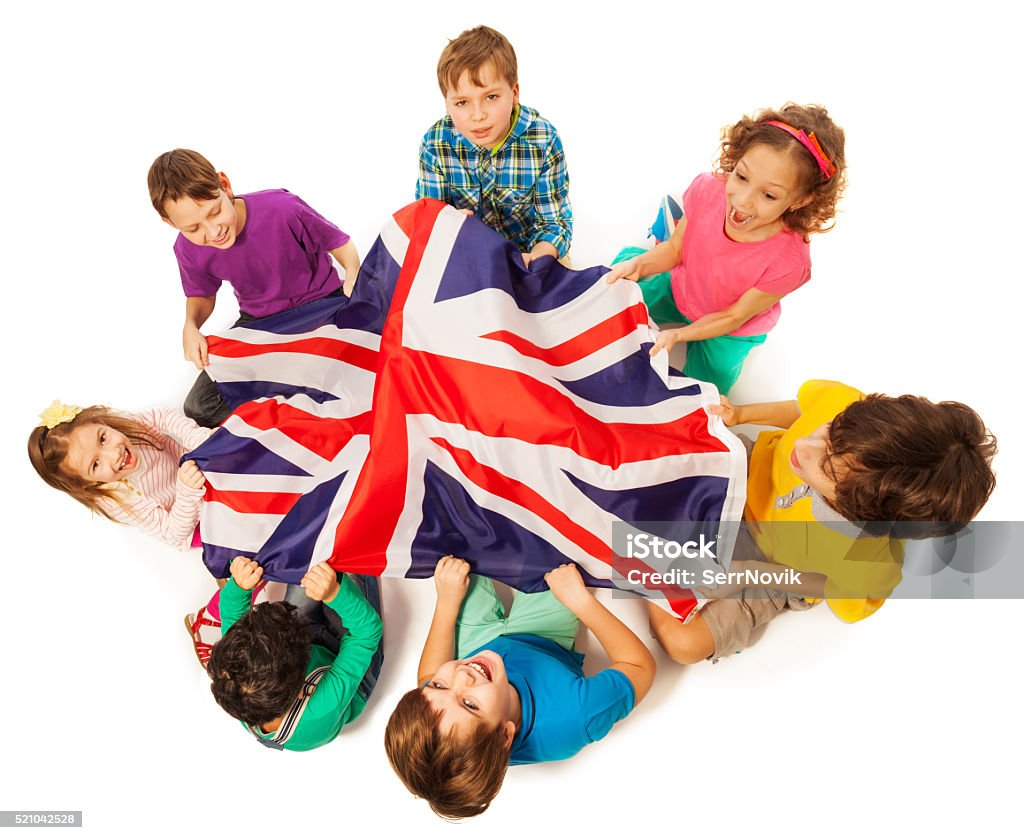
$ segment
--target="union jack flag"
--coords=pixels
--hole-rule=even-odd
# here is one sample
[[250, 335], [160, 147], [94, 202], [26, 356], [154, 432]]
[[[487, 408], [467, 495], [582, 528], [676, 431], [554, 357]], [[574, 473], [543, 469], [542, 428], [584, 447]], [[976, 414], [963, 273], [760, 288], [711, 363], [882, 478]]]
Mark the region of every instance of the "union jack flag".
[[645, 587], [625, 581], [627, 570], [647, 567], [612, 550], [613, 522], [682, 521], [716, 523], [740, 520], [744, 498], [745, 460], [740, 442], [703, 407], [719, 402], [715, 388], [670, 371], [664, 354], [651, 360], [652, 330], [636, 284], [605, 285], [602, 266], [574, 272], [547, 258], [525, 268], [515, 246], [477, 221], [436, 201], [422, 199], [393, 215], [368, 255], [351, 298], [327, 298], [209, 337], [210, 373], [234, 412], [206, 443], [190, 455], [207, 476], [207, 494], [201, 521], [205, 562], [215, 575], [224, 576], [234, 555], [254, 556], [270, 579], [295, 583], [312, 564], [327, 560], [339, 571], [417, 578], [430, 577], [440, 555], [453, 554], [467, 559], [475, 571], [526, 591], [544, 590], [543, 574], [561, 563], [575, 562], [589, 586], [614, 586], [647, 594], [660, 589], [678, 615], [686, 615], [698, 603], [690, 592], [671, 586]]

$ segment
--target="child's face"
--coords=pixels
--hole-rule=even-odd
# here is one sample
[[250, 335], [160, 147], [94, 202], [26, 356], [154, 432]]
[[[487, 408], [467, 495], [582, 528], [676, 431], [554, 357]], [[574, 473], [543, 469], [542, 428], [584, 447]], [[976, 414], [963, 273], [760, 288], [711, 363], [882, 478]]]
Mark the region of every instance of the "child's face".
[[507, 80], [498, 76], [492, 62], [487, 62], [479, 70], [480, 85], [474, 84], [468, 70], [463, 72], [456, 85], [448, 90], [445, 97], [447, 114], [452, 118], [455, 129], [465, 137], [478, 146], [490, 149], [499, 143], [510, 131], [512, 111], [518, 102], [519, 85], [510, 86]]
[[440, 727], [442, 732], [451, 734], [459, 741], [465, 740], [481, 725], [491, 730], [506, 725], [509, 729], [509, 745], [514, 734], [512, 689], [508, 681], [502, 658], [494, 652], [485, 650], [478, 653], [468, 660], [453, 660], [442, 665], [422, 690], [432, 708], [441, 711]]
[[95, 423], [87, 423], [77, 427], [68, 434], [68, 451], [62, 465], [68, 472], [89, 483], [100, 484], [116, 481], [129, 476], [139, 468], [138, 453], [127, 437], [120, 432], [108, 426]]
[[233, 245], [238, 234], [239, 219], [229, 181], [222, 172], [219, 176], [221, 189], [217, 197], [209, 200], [196, 200], [187, 196], [165, 204], [165, 222], [180, 231], [185, 238], [196, 245], [225, 249], [229, 248]]
[[729, 175], [726, 184], [726, 207], [725, 230], [728, 237], [736, 241], [760, 241], [782, 230], [781, 216], [790, 209], [796, 209], [809, 203], [811, 197], [800, 194], [799, 183], [800, 171], [789, 153], [763, 144], [757, 144], [750, 147]]
[[836, 482], [823, 468], [828, 454], [829, 424], [823, 424], [811, 434], [796, 441], [791, 456], [791, 465], [795, 474], [809, 486], [820, 494], [831, 504], [835, 498]]

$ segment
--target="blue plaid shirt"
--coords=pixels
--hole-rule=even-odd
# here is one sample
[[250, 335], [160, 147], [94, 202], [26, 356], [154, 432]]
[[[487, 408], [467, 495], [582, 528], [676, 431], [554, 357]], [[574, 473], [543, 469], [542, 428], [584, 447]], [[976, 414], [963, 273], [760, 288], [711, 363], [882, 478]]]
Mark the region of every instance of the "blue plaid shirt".
[[459, 209], [469, 209], [478, 218], [513, 242], [524, 252], [542, 240], [552, 243], [561, 258], [568, 252], [572, 234], [572, 211], [568, 196], [569, 181], [561, 142], [554, 127], [533, 109], [520, 107], [510, 134], [496, 150], [482, 149], [456, 131], [449, 116], [442, 117], [425, 135], [420, 148], [416, 197], [439, 199]]

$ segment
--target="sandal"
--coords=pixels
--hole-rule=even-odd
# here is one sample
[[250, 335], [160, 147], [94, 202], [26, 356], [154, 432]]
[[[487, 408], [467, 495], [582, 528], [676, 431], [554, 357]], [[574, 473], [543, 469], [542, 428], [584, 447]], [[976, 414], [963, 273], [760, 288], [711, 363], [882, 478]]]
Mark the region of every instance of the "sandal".
[[[185, 625], [193, 644], [194, 651], [201, 666], [206, 669], [212, 652], [213, 643], [217, 640], [209, 641], [203, 640], [202, 627], [208, 627], [217, 631], [217, 637], [220, 635], [221, 622], [208, 616], [204, 606], [195, 613], [186, 614], [184, 621]], [[213, 634], [209, 632], [208, 637]]]

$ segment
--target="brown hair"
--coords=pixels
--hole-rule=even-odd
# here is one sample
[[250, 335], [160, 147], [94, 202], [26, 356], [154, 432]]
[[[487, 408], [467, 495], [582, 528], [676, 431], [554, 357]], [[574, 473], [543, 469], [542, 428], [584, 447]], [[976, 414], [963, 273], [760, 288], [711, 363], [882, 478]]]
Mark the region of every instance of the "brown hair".
[[[802, 235], [806, 241], [810, 233], [825, 232], [833, 227], [837, 204], [846, 186], [845, 132], [829, 118], [827, 110], [819, 105], [798, 105], [791, 102], [776, 110], [767, 108], [722, 129], [720, 154], [715, 164], [718, 172], [729, 174], [752, 146], [760, 144], [788, 152], [799, 167], [799, 188], [801, 197], [811, 196], [809, 204], [783, 213], [781, 220], [787, 228]], [[814, 133], [826, 157], [836, 167], [832, 178], [825, 178], [812, 154], [795, 138], [783, 130], [763, 123], [774, 120], [786, 123], [809, 134]]]
[[888, 523], [910, 522], [931, 523], [925, 528], [901, 530], [909, 537], [952, 535], [977, 515], [996, 485], [991, 463], [996, 451], [996, 441], [976, 412], [959, 402], [934, 403], [923, 397], [907, 395], [896, 397], [873, 394], [850, 405], [831, 422], [828, 435], [828, 454], [823, 468], [836, 480], [835, 509], [850, 521], [884, 523], [874, 529], [879, 532], [894, 531]]
[[165, 203], [175, 201], [183, 197], [189, 197], [197, 201], [214, 199], [220, 194], [221, 186], [217, 172], [209, 161], [199, 153], [188, 149], [175, 149], [158, 156], [149, 169], [147, 180], [151, 201], [154, 208], [162, 218], [167, 218]]
[[485, 64], [492, 62], [497, 76], [506, 80], [511, 88], [518, 82], [516, 54], [509, 41], [500, 33], [488, 26], [479, 26], [462, 32], [458, 37], [450, 41], [441, 54], [437, 68], [438, 82], [443, 95], [447, 95], [448, 89], [456, 86], [463, 72], [468, 71], [473, 84], [481, 86], [480, 71]]
[[385, 747], [391, 765], [408, 790], [416, 796], [426, 799], [435, 813], [447, 819], [459, 819], [479, 815], [487, 809], [503, 783], [511, 749], [505, 746], [506, 736], [501, 726], [489, 730], [480, 726], [467, 741], [457, 742], [454, 737], [439, 732], [441, 712], [432, 708], [420, 688], [406, 693], [399, 701], [386, 726]]
[[67, 471], [64, 466], [70, 433], [77, 427], [92, 423], [108, 426], [123, 434], [137, 446], [150, 446], [159, 450], [163, 448], [149, 429], [106, 407], [97, 405], [83, 409], [74, 419], [59, 424], [52, 429], [41, 426], [32, 430], [28, 442], [28, 456], [37, 473], [49, 485], [68, 494], [91, 510], [111, 519], [110, 514], [100, 506], [101, 500], [107, 499], [124, 506], [123, 499], [116, 489], [105, 489], [97, 483], [88, 481]]

